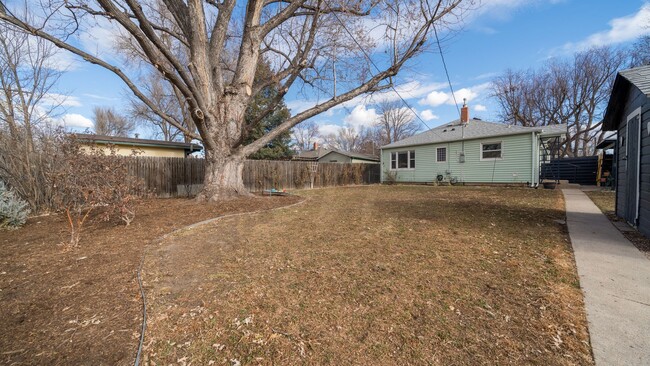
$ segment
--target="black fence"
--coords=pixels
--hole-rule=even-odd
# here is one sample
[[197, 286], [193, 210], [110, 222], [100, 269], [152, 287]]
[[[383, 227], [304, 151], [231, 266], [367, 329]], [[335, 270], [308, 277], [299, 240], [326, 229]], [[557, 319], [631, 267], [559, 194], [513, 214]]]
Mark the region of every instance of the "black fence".
[[587, 156], [589, 157], [569, 158], [565, 158], [553, 160], [549, 163], [541, 164], [540, 179], [553, 180], [566, 180], [570, 183], [574, 183], [584, 185], [594, 185], [597, 183], [598, 163], [598, 156]]

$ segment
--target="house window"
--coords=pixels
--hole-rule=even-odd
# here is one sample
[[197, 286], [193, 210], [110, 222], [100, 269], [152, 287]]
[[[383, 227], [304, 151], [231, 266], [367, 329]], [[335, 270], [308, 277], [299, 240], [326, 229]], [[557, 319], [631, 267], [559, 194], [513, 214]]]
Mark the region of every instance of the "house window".
[[488, 159], [502, 159], [502, 142], [493, 142], [491, 143], [481, 143], [481, 160]]
[[446, 162], [447, 160], [447, 148], [445, 147], [441, 148], [437, 148], [436, 153], [436, 161], [439, 162]]
[[415, 169], [415, 151], [402, 151], [400, 152], [391, 152], [391, 170], [402, 169]]

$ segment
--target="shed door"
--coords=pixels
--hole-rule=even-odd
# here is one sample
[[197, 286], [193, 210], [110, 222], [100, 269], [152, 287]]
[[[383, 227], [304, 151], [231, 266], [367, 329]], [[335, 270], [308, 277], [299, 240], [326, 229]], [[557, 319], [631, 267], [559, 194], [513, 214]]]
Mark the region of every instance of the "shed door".
[[639, 190], [639, 171], [640, 155], [639, 157], [641, 130], [640, 132], [640, 113], [635, 112], [629, 115], [627, 125], [627, 165], [626, 188], [626, 200], [625, 219], [631, 224], [636, 226], [638, 222], [638, 214], [639, 204], [638, 200]]

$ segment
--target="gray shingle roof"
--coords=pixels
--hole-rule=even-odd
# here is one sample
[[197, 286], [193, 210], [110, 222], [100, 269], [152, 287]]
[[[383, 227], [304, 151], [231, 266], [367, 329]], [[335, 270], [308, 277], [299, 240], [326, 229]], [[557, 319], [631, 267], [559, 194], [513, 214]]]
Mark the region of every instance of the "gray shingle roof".
[[518, 126], [472, 119], [463, 128], [459, 120], [455, 120], [421, 133], [405, 139], [383, 146], [382, 149], [447, 142], [476, 139], [497, 136], [515, 135], [520, 134], [530, 133], [534, 131], [539, 132], [544, 136], [560, 135], [566, 133], [567, 125], [565, 124], [541, 127], [528, 127]]
[[134, 138], [113, 136], [90, 134], [75, 133], [76, 138], [83, 142], [89, 142], [97, 144], [116, 144], [134, 146], [151, 146], [160, 147], [181, 148], [190, 151], [199, 151], [204, 150], [202, 146], [197, 144], [181, 142]]
[[624, 112], [626, 103], [625, 102], [626, 98], [629, 98], [629, 93], [630, 85], [634, 85], [637, 88], [648, 98], [650, 98], [650, 65], [647, 65], [621, 71], [617, 74], [603, 120], [603, 125], [602, 129], [605, 131], [612, 131], [616, 130]]
[[296, 157], [296, 159], [317, 160], [330, 153], [335, 152], [348, 157], [353, 158], [365, 160], [376, 161], [380, 161], [377, 157], [369, 155], [358, 153], [345, 151], [336, 149], [331, 149], [319, 148], [316, 150], [304, 151], [299, 153]]
[[650, 65], [646, 65], [626, 70], [619, 72], [620, 75], [626, 79], [631, 83], [641, 90], [646, 96], [650, 97]]

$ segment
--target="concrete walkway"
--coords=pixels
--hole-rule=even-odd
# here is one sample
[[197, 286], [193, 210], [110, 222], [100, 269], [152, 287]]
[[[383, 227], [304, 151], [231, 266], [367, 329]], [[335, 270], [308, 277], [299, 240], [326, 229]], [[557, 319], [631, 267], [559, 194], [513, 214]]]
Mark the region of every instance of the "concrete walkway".
[[613, 365], [650, 365], [650, 261], [629, 242], [611, 223], [582, 191], [575, 189], [562, 190], [566, 201], [567, 223], [577, 265], [581, 288], [584, 294], [589, 331], [594, 355], [597, 366]]

